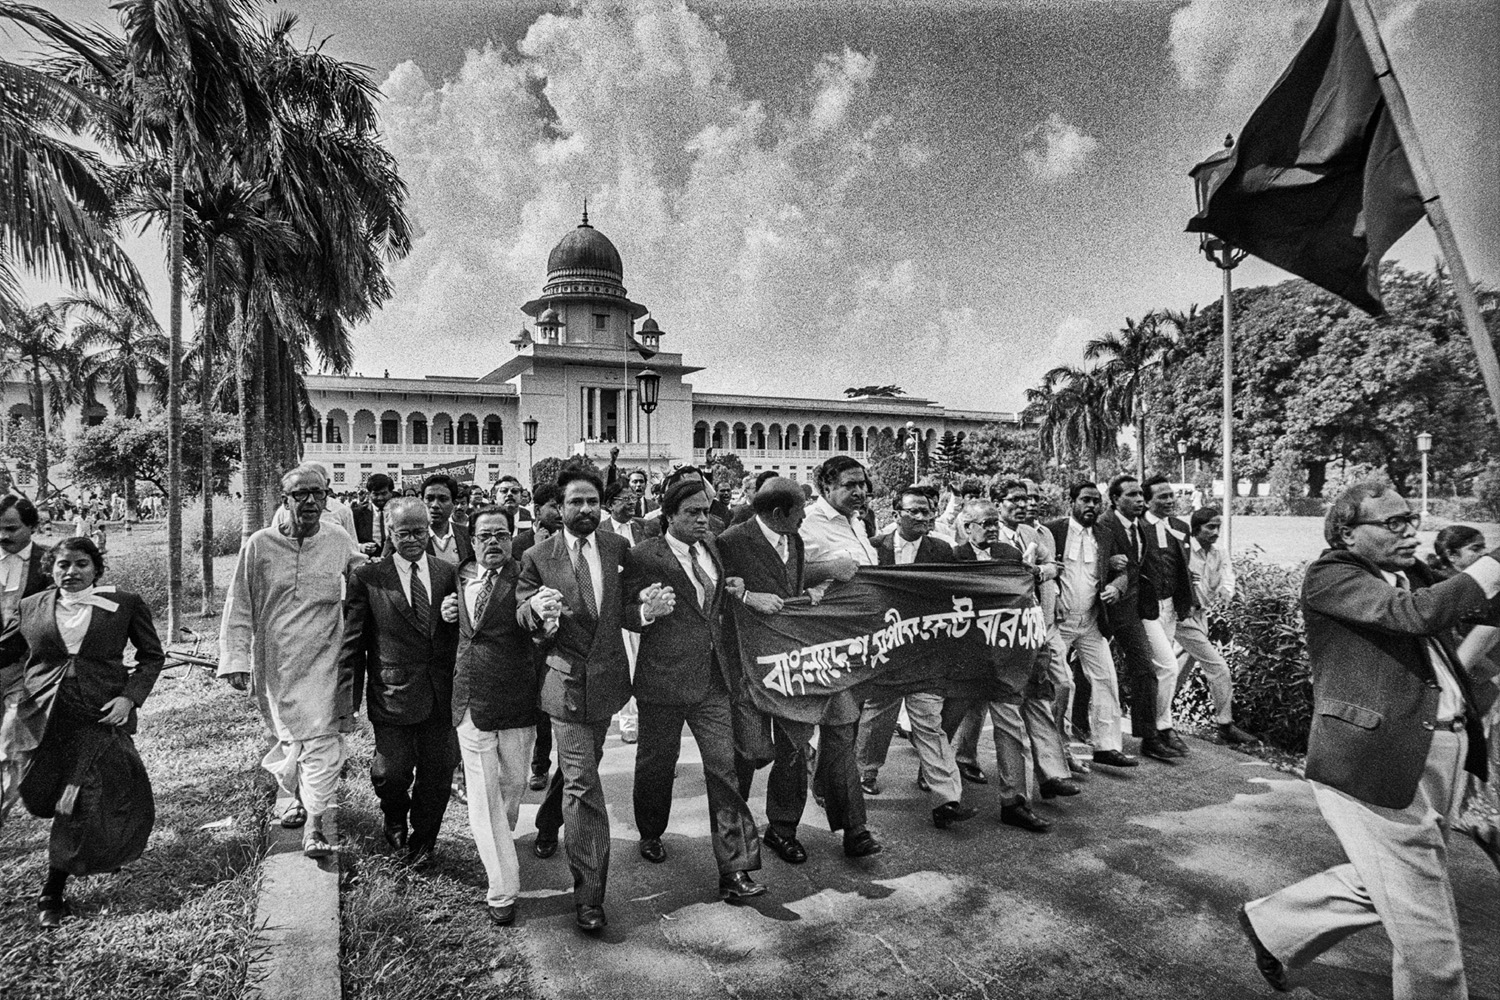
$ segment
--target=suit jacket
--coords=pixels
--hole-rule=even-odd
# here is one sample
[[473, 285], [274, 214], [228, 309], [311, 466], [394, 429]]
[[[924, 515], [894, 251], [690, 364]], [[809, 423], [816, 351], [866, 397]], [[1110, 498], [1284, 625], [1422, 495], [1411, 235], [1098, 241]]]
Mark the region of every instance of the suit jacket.
[[[1159, 542], [1156, 526], [1143, 519], [1139, 522], [1144, 546], [1150, 549], [1153, 569], [1153, 595], [1157, 601], [1171, 598], [1179, 619], [1191, 615], [1194, 602], [1188, 547], [1190, 527], [1178, 518], [1168, 518], [1167, 544], [1164, 548]], [[1171, 593], [1164, 593], [1169, 576], [1172, 582]]]
[[1112, 538], [1112, 553], [1125, 553], [1128, 558], [1125, 589], [1121, 599], [1108, 607], [1108, 616], [1116, 628], [1130, 617], [1142, 620], [1154, 620], [1160, 618], [1156, 595], [1155, 551], [1149, 537], [1155, 533], [1143, 520], [1138, 520], [1136, 526], [1141, 545], [1139, 555], [1134, 551], [1127, 530], [1113, 511], [1106, 511], [1100, 514], [1098, 522]]
[[[1430, 749], [1440, 690], [1429, 656], [1428, 640], [1439, 642], [1453, 665], [1458, 662], [1450, 630], [1463, 619], [1488, 607], [1481, 586], [1465, 573], [1435, 585], [1431, 571], [1421, 560], [1405, 571], [1411, 585], [1410, 591], [1388, 584], [1376, 566], [1346, 550], [1329, 549], [1309, 565], [1301, 594], [1312, 674], [1314, 702], [1305, 775], [1378, 807], [1401, 809], [1411, 804]], [[1456, 665], [1452, 671], [1464, 691], [1469, 741], [1466, 769], [1482, 779], [1488, 775], [1486, 747], [1468, 676]]]
[[440, 610], [444, 598], [456, 592], [456, 569], [439, 559], [428, 556], [430, 635], [421, 632], [404, 590], [392, 555], [375, 562], [364, 563], [350, 573], [345, 602], [345, 634], [340, 663], [341, 683], [353, 688], [356, 709], [358, 704], [361, 677], [366, 679], [367, 713], [372, 724], [409, 725], [421, 723], [436, 713], [449, 716], [458, 638], [458, 625], [442, 621]]
[[[460, 573], [459, 594], [458, 644], [453, 678], [452, 717], [454, 728], [461, 724], [467, 710], [475, 727], [486, 732], [534, 725], [537, 707], [536, 670], [530, 633], [517, 619], [516, 592], [519, 569], [512, 561], [501, 570], [479, 621], [471, 619]], [[482, 573], [476, 564], [469, 564]]]
[[[989, 546], [988, 550], [992, 561], [1008, 562], [1020, 565], [1024, 565], [1023, 553], [1009, 543], [997, 540]], [[977, 561], [974, 546], [970, 543], [966, 542], [952, 548], [952, 561]]]
[[[956, 561], [955, 549], [943, 540], [929, 534], [923, 536], [919, 543], [915, 563], [947, 563]], [[895, 540], [898, 536], [896, 531], [877, 539], [874, 543], [879, 566], [895, 566]], [[974, 557], [971, 551], [968, 557], [971, 561]]]
[[747, 502], [739, 505], [733, 508], [731, 513], [730, 524], [731, 527], [753, 519], [755, 515], [753, 505]]
[[[789, 546], [789, 558], [783, 561], [754, 518], [729, 528], [715, 540], [726, 575], [743, 579], [748, 592], [769, 593], [786, 600], [803, 594], [804, 543], [798, 533], [785, 536]], [[740, 658], [733, 614], [726, 611], [724, 618], [726, 662], [732, 676], [731, 690], [737, 700], [750, 698], [747, 688], [748, 679]], [[834, 720], [841, 722], [854, 721], [858, 716], [858, 705], [854, 703], [852, 713], [846, 708], [845, 714], [853, 717]]]
[[696, 588], [664, 537], [646, 539], [628, 552], [624, 581], [627, 618], [640, 620], [638, 594], [654, 582], [672, 587], [676, 595], [675, 610], [643, 627], [634, 681], [635, 696], [642, 704], [697, 704], [717, 691], [724, 695], [734, 690], [735, 679], [725, 662], [725, 643], [723, 625], [726, 571], [713, 540], [701, 542], [718, 575], [702, 606], [696, 598]]
[[[547, 644], [546, 669], [541, 684], [539, 708], [551, 717], [574, 722], [607, 720], [629, 700], [631, 689], [630, 670], [621, 628], [639, 629], [639, 617], [629, 624], [624, 620], [621, 579], [629, 545], [616, 535], [595, 533], [602, 573], [602, 598], [597, 621], [588, 617], [578, 588], [565, 529], [525, 551], [516, 595], [518, 621]], [[569, 612], [563, 615], [554, 634], [547, 635], [540, 617], [533, 613], [528, 603], [542, 585], [561, 591]]]
[[[659, 536], [661, 532], [659, 520], [633, 517], [630, 522], [635, 533], [635, 541], [630, 544], [650, 538]], [[601, 518], [598, 531], [618, 535], [610, 517], [606, 515]]]
[[[16, 638], [26, 654], [20, 682], [21, 699], [16, 711], [14, 733], [33, 732], [38, 740], [44, 731], [63, 675], [71, 660], [83, 702], [98, 707], [123, 694], [134, 703], [122, 730], [128, 734], [137, 731], [137, 709], [148, 697], [164, 664], [163, 651], [148, 607], [140, 597], [130, 592], [104, 590], [98, 595], [119, 605], [114, 612], [95, 606], [78, 655], [70, 657], [55, 620], [59, 591], [52, 587], [22, 600], [17, 617], [5, 631], [6, 639]], [[127, 641], [135, 648], [135, 666], [126, 667], [123, 653]]]
[[[27, 655], [27, 644], [24, 636], [18, 632], [7, 632], [0, 640], [0, 692], [7, 690], [10, 685], [19, 679], [22, 667]], [[54, 585], [48, 569], [49, 549], [33, 540], [31, 553], [24, 574], [21, 593], [21, 600], [45, 591]]]
[[[1116, 553], [1116, 536], [1097, 521], [1092, 530], [1098, 556], [1098, 568], [1099, 578], [1096, 588], [1096, 595], [1101, 595], [1098, 605], [1097, 622], [1102, 635], [1109, 637], [1112, 633], [1108, 608], [1102, 601], [1102, 594], [1106, 586], [1113, 584], [1123, 594], [1127, 585], [1127, 570], [1112, 574], [1108, 566], [1109, 558]], [[1060, 567], [1065, 568], [1068, 530], [1071, 518], [1065, 516], [1044, 523], [1043, 527], [1052, 534]], [[1060, 573], [1057, 612], [1060, 620], [1064, 613]]]
[[[461, 565], [475, 558], [473, 547], [466, 528], [456, 523], [450, 523], [450, 530], [454, 537], [458, 560], [457, 565]], [[381, 558], [391, 557], [395, 552], [393, 540], [387, 536], [381, 552]], [[426, 550], [430, 557], [435, 555], [435, 548], [430, 537]], [[513, 552], [515, 543], [513, 541]]]

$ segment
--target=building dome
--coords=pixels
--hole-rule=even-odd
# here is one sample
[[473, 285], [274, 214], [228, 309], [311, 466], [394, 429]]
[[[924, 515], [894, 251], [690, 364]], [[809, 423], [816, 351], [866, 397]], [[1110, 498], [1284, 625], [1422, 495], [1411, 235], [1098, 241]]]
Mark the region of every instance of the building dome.
[[556, 245], [549, 255], [547, 267], [550, 280], [553, 276], [569, 272], [604, 272], [618, 279], [623, 277], [622, 263], [618, 251], [609, 239], [589, 225], [585, 214], [583, 222]]

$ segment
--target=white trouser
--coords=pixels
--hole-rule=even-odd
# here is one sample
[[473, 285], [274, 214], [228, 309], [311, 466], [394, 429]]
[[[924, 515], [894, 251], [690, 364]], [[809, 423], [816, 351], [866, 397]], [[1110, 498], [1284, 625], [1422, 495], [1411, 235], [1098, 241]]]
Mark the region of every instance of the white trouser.
[[1059, 636], [1064, 645], [1078, 653], [1083, 672], [1088, 678], [1092, 687], [1089, 714], [1092, 746], [1097, 750], [1121, 750], [1123, 746], [1121, 716], [1116, 670], [1109, 644], [1101, 634], [1094, 613], [1080, 619], [1069, 619], [1060, 625]]
[[337, 787], [345, 757], [345, 747], [341, 734], [331, 734], [300, 741], [282, 742], [273, 745], [262, 760], [262, 766], [276, 777], [282, 791], [299, 798], [310, 817], [320, 817], [328, 808], [337, 806]]
[[1191, 616], [1177, 621], [1175, 639], [1187, 657], [1183, 670], [1190, 670], [1195, 662], [1201, 667], [1206, 678], [1214, 706], [1216, 723], [1224, 726], [1233, 722], [1233, 684], [1229, 666], [1208, 635], [1205, 613], [1200, 609]]
[[1159, 616], [1157, 620], [1143, 620], [1142, 624], [1151, 646], [1153, 672], [1157, 682], [1157, 729], [1162, 730], [1173, 728], [1172, 704], [1174, 699], [1180, 666], [1171, 638], [1176, 633], [1177, 619], [1175, 607], [1171, 599], [1159, 600]]
[[1461, 804], [1467, 740], [1463, 732], [1436, 731], [1413, 801], [1403, 809], [1376, 807], [1328, 786], [1310, 781], [1318, 807], [1350, 860], [1246, 905], [1255, 933], [1270, 952], [1290, 967], [1305, 965], [1337, 942], [1362, 929], [1382, 923], [1392, 944], [1392, 981], [1394, 1000], [1464, 1000], [1468, 996], [1459, 932], [1459, 920], [1447, 868], [1447, 834]]
[[466, 779], [469, 821], [475, 844], [488, 879], [487, 902], [489, 906], [504, 906], [515, 902], [520, 892], [519, 862], [514, 845], [514, 832], [529, 773], [529, 764], [536, 733], [534, 725], [488, 732], [475, 727], [467, 710], [456, 732]]
[[[639, 710], [635, 700], [632, 696], [616, 714], [616, 720], [622, 737], [633, 736], [638, 733], [638, 724]], [[640, 634], [622, 628], [630, 675], [633, 680], [636, 667], [640, 638]]]

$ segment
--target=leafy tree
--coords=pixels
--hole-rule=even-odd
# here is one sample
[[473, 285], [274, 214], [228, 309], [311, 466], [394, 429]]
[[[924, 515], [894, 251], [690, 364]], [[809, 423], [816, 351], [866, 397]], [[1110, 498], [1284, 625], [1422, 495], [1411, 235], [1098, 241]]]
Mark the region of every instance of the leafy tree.
[[530, 473], [532, 491], [540, 486], [551, 483], [555, 483], [563, 467], [563, 459], [553, 456], [548, 456], [534, 463], [531, 468]]
[[1117, 452], [1117, 421], [1111, 404], [1109, 382], [1095, 369], [1086, 370], [1073, 366], [1060, 366], [1046, 372], [1040, 385], [1026, 391], [1028, 404], [1023, 413], [1024, 419], [1038, 421], [1037, 435], [1042, 456], [1062, 463], [1081, 460], [1089, 465], [1094, 479], [1098, 479], [1098, 463], [1101, 458], [1113, 459]]
[[1117, 425], [1134, 424], [1136, 431], [1136, 473], [1143, 480], [1146, 476], [1144, 457], [1146, 453], [1148, 414], [1144, 400], [1158, 379], [1162, 355], [1172, 343], [1160, 313], [1152, 313], [1137, 321], [1126, 317], [1125, 326], [1115, 333], [1092, 339], [1085, 345], [1084, 359], [1098, 364], [1091, 377], [1102, 380], [1109, 417]]
[[732, 490], [740, 485], [746, 473], [742, 460], [734, 452], [715, 452], [706, 470], [716, 488], [722, 491]]
[[868, 443], [867, 466], [872, 482], [872, 492], [874, 496], [881, 497], [913, 481], [913, 464], [910, 450], [902, 448], [890, 433], [882, 430]]
[[938, 478], [945, 481], [956, 473], [956, 464], [962, 448], [955, 433], [950, 430], [943, 433], [933, 450], [931, 457], [931, 471]]
[[[134, 419], [117, 416], [106, 418], [101, 424], [83, 429], [75, 436], [68, 449], [68, 459], [77, 482], [106, 490], [123, 490], [126, 483], [134, 479], [149, 483], [165, 495], [168, 478], [168, 427], [165, 409], [154, 409]], [[214, 491], [227, 493], [234, 465], [238, 459], [238, 443], [235, 425], [230, 417], [211, 411], [209, 424], [213, 444], [211, 474]], [[187, 482], [197, 484], [203, 481], [201, 440], [202, 410], [194, 403], [183, 408], [183, 419], [187, 432], [181, 445]]]
[[1039, 448], [1037, 432], [1030, 427], [1015, 428], [993, 422], [969, 434], [965, 442], [970, 472], [986, 475], [1007, 473], [1040, 481], [1045, 477]]
[[863, 397], [886, 398], [895, 398], [905, 394], [905, 390], [896, 385], [870, 385], [859, 387], [850, 387], [845, 389], [844, 393], [848, 398]]

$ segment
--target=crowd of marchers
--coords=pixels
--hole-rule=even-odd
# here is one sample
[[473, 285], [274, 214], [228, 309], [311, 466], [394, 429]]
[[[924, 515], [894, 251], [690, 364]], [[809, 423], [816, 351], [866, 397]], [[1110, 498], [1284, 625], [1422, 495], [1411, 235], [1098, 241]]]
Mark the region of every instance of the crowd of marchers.
[[[635, 748], [631, 802], [642, 860], [662, 864], [684, 725], [701, 754], [720, 899], [737, 902], [759, 896], [762, 846], [791, 866], [808, 859], [801, 832], [810, 792], [849, 859], [884, 850], [865, 813], [896, 731], [910, 739], [936, 830], [974, 818], [964, 786], [997, 782], [1003, 825], [1045, 834], [1091, 768], [1128, 769], [1190, 753], [1172, 712], [1187, 667], [1204, 671], [1220, 743], [1254, 741], [1235, 721], [1232, 672], [1208, 633], [1207, 610], [1234, 597], [1234, 566], [1218, 542], [1223, 517], [1211, 506], [1180, 516], [1178, 490], [1163, 476], [1074, 483], [1061, 516], [1047, 519], [1037, 483], [1001, 477], [948, 491], [921, 482], [896, 490], [890, 523], [876, 525], [866, 467], [839, 455], [818, 470], [817, 491], [765, 472], [730, 507], [697, 467], [677, 466], [648, 497], [646, 473], [568, 468], [530, 493], [511, 476], [481, 494], [439, 473], [405, 496], [374, 474], [353, 506], [332, 496], [327, 469], [307, 463], [285, 473], [277, 518], [242, 546], [224, 610], [218, 675], [253, 697], [275, 741], [262, 762], [283, 789], [282, 826], [302, 828], [304, 854], [317, 860], [339, 849], [338, 786], [357, 712], [364, 710], [375, 738], [369, 772], [390, 849], [418, 866], [435, 852], [448, 803], [459, 794], [487, 878], [486, 911], [497, 926], [514, 923], [522, 886], [516, 838], [543, 860], [564, 847], [581, 932], [604, 928], [612, 834], [599, 767], [611, 728]], [[1266, 981], [1286, 990], [1288, 972], [1352, 931], [1381, 921], [1395, 944], [1397, 996], [1463, 996], [1466, 986], [1444, 850], [1469, 774], [1485, 779], [1485, 718], [1495, 691], [1479, 670], [1500, 632], [1500, 565], [1473, 530], [1450, 529], [1438, 538], [1439, 573], [1416, 558], [1416, 515], [1390, 486], [1356, 484], [1327, 513], [1324, 553], [1308, 567], [1303, 598], [1316, 699], [1306, 774], [1350, 861], [1242, 908], [1241, 922]], [[43, 926], [64, 922], [66, 878], [116, 868], [142, 851], [151, 794], [128, 734], [164, 660], [147, 608], [136, 596], [102, 585], [103, 557], [87, 538], [68, 538], [47, 554], [28, 540], [38, 516], [28, 500], [0, 498], [5, 596], [5, 716], [0, 733], [5, 798], [63, 825], [37, 905]], [[855, 580], [860, 567], [990, 561], [1026, 569], [1048, 630], [1020, 696], [954, 698], [941, 680], [898, 696], [865, 697], [859, 685], [831, 697], [815, 725], [764, 714], [750, 696], [729, 605], [766, 616]], [[112, 797], [77, 793], [110, 766], [124, 776]], [[527, 789], [543, 794], [532, 832], [516, 829]], [[764, 823], [749, 808], [751, 784], [768, 767]], [[980, 765], [985, 721], [994, 735], [994, 771]]]

